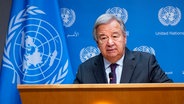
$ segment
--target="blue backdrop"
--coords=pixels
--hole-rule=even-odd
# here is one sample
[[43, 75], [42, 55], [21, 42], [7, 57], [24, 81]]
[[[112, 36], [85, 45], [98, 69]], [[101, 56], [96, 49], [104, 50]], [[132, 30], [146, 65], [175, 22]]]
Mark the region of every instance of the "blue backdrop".
[[0, 71], [0, 104], [21, 104], [19, 93], [17, 89], [17, 84], [72, 84], [79, 65], [80, 64], [90, 58], [100, 53], [100, 52], [95, 42], [92, 37], [92, 31], [94, 23], [97, 17], [102, 14], [107, 13], [115, 14], [117, 16], [121, 17], [125, 23], [127, 30], [127, 47], [132, 50], [148, 52], [155, 55], [159, 63], [168, 76], [174, 80], [174, 82], [184, 82], [184, 48], [181, 46], [184, 42], [184, 22], [183, 18], [184, 10], [184, 0], [136, 0], [69, 0], [23, 0], [13, 0], [10, 15], [9, 24], [9, 28], [8, 28], [2, 64]]
[[132, 50], [135, 50], [149, 52], [155, 55], [158, 61], [162, 68], [168, 75], [171, 78], [176, 82], [184, 82], [184, 60], [183, 62], [184, 54], [184, 49], [182, 45], [184, 42], [184, 20], [183, 16], [184, 12], [184, 0], [127, 0], [68, 0], [60, 0], [61, 16], [63, 20], [65, 35], [67, 40], [68, 48], [73, 70], [74, 74], [76, 73], [79, 64], [99, 53], [97, 46], [92, 37], [92, 29], [95, 21], [98, 16], [104, 13], [111, 13], [115, 14], [123, 19], [125, 23], [127, 30], [127, 47]]

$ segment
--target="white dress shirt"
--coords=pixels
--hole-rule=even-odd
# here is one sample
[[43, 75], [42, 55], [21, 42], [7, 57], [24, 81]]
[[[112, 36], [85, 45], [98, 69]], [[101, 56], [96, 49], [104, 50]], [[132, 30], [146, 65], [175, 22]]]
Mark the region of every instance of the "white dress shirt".
[[[123, 68], [123, 64], [124, 56], [122, 56], [122, 58], [115, 63], [118, 64], [115, 71], [116, 71], [116, 84], [119, 84], [120, 82], [121, 77]], [[109, 74], [111, 72], [110, 65], [113, 63], [111, 63], [107, 60], [104, 58], [103, 57], [105, 70], [106, 71], [106, 75], [108, 83], [110, 83]]]

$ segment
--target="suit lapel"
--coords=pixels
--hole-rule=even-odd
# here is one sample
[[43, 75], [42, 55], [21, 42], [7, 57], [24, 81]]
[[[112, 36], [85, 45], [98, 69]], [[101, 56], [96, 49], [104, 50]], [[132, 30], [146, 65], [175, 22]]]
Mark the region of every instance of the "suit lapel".
[[98, 83], [107, 83], [107, 80], [104, 66], [103, 58], [101, 54], [99, 56], [95, 61], [95, 63], [94, 63], [96, 68], [93, 69], [94, 75], [97, 82]]
[[123, 62], [123, 69], [121, 78], [120, 83], [129, 83], [132, 75], [135, 68], [136, 63], [135, 60], [135, 56], [132, 54], [131, 53], [126, 47], [125, 58]]

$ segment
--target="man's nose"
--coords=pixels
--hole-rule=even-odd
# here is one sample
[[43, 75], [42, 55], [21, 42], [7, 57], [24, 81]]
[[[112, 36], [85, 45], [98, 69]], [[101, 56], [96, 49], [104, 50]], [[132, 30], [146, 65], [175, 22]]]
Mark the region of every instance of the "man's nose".
[[107, 42], [107, 44], [111, 45], [115, 43], [114, 42], [112, 38], [109, 38]]

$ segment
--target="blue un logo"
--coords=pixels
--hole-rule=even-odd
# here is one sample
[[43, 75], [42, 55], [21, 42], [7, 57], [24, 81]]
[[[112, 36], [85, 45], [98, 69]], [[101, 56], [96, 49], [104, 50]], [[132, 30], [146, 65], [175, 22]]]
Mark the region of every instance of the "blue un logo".
[[158, 17], [159, 21], [165, 26], [169, 26], [169, 25], [173, 26], [178, 24], [181, 18], [181, 11], [176, 7], [171, 6], [167, 6], [167, 7], [162, 8], [159, 10]]
[[[38, 82], [50, 76], [55, 70], [58, 66], [58, 64], [60, 61], [62, 53], [62, 43], [58, 33], [57, 32], [48, 22], [39, 19], [33, 18], [35, 19], [28, 20], [24, 22], [30, 22], [29, 25], [25, 25], [24, 27], [20, 29], [15, 40], [14, 48], [15, 52], [20, 52], [17, 54], [18, 53], [14, 53], [14, 57], [15, 61], [17, 64], [18, 69], [23, 69], [21, 70], [20, 70], [24, 76], [23, 82], [29, 83]], [[18, 57], [22, 61], [22, 65], [17, 62], [16, 61]], [[61, 46], [56, 45], [58, 44], [61, 44]], [[23, 41], [18, 41], [21, 39]], [[35, 79], [38, 78], [39, 78], [39, 80]]]
[[[10, 26], [7, 40], [6, 45], [5, 53], [7, 53], [3, 56], [6, 57], [6, 65], [3, 66], [9, 69], [14, 71], [14, 74], [12, 82], [13, 84], [17, 80], [18, 84], [19, 83], [21, 78], [21, 83], [61, 83], [65, 78], [68, 72], [68, 60], [61, 59], [65, 56], [62, 57], [63, 53], [63, 47], [61, 37], [56, 28], [46, 21], [44, 19], [36, 18], [36, 16], [30, 18], [25, 16], [29, 15], [33, 15], [46, 14], [41, 10], [35, 10], [39, 8], [31, 6], [28, 6], [28, 8], [23, 10], [20, 12], [15, 16], [11, 18], [10, 22]], [[63, 64], [63, 61], [67, 61], [65, 62]], [[27, 12], [28, 10], [29, 8], [29, 12]], [[64, 64], [64, 66], [61, 65]]]

